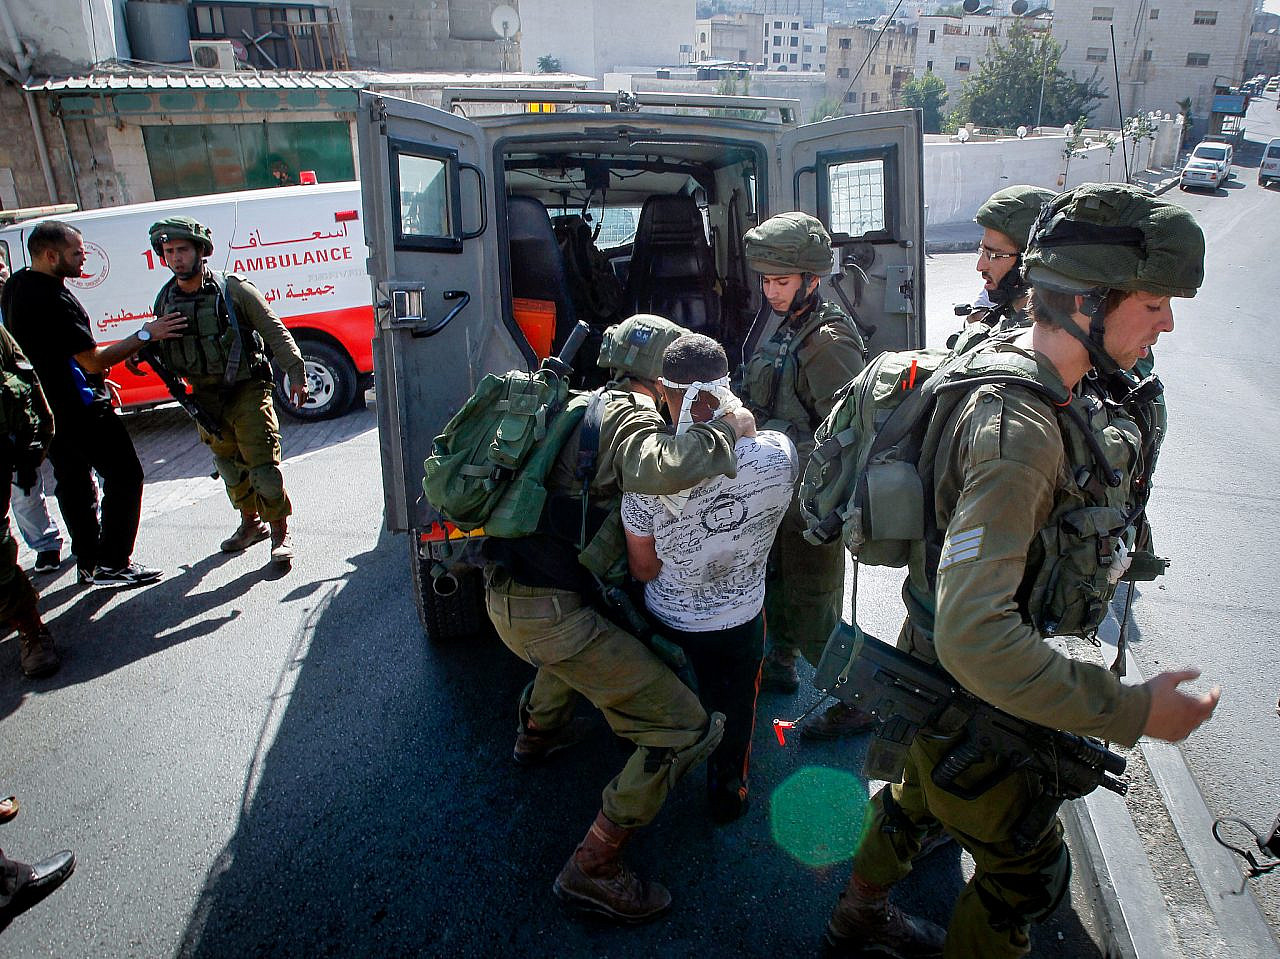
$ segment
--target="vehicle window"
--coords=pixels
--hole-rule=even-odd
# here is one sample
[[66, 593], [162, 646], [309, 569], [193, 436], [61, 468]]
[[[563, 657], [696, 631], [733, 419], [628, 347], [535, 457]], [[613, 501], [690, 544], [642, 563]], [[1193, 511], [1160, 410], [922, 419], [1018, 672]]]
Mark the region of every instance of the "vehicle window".
[[1267, 158], [1273, 158], [1280, 157], [1280, 145], [1272, 145], [1267, 148], [1266, 155]]
[[12, 263], [10, 258], [9, 247], [7, 242], [0, 240], [0, 262], [9, 267]]
[[601, 250], [607, 250], [633, 242], [641, 208], [636, 206], [633, 207], [609, 207], [601, 209], [597, 214], [600, 218], [600, 230], [596, 240], [597, 247]]
[[1206, 147], [1202, 146], [1197, 148], [1193, 155], [1214, 160], [1221, 160], [1226, 158], [1227, 152], [1224, 148]]
[[405, 236], [434, 237], [451, 237], [447, 163], [442, 159], [401, 153], [398, 157], [399, 201], [398, 218], [398, 232]]
[[827, 168], [829, 204], [829, 227], [833, 233], [843, 233], [852, 237], [887, 230], [885, 201], [886, 193], [885, 159], [881, 158], [835, 163]]

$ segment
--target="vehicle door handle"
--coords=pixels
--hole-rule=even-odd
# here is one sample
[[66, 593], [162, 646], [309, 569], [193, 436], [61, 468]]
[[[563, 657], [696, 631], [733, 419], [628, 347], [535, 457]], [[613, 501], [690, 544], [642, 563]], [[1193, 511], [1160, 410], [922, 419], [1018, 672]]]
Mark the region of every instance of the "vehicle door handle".
[[448, 290], [442, 292], [442, 296], [446, 301], [461, 300], [444, 317], [434, 324], [412, 327], [409, 332], [413, 338], [425, 338], [433, 336], [443, 330], [470, 302], [471, 296], [466, 290]]

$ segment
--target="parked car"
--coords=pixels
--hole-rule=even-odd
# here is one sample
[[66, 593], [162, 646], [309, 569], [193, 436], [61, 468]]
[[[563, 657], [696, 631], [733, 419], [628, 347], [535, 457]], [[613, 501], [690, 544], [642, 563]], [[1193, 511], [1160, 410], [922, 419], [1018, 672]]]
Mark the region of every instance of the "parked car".
[[1219, 182], [1223, 182], [1231, 176], [1231, 168], [1233, 161], [1233, 149], [1231, 144], [1223, 141], [1205, 139], [1192, 150], [1191, 159], [1196, 160], [1209, 160], [1213, 162], [1219, 167], [1220, 173]]
[[1275, 92], [1280, 91], [1280, 76], [1273, 76], [1267, 83], [1265, 88], [1267, 92]]
[[1258, 182], [1261, 186], [1268, 186], [1271, 182], [1280, 180], [1280, 136], [1270, 140], [1265, 150], [1259, 167]]
[[1217, 162], [1211, 159], [1204, 159], [1192, 157], [1183, 168], [1180, 178], [1179, 189], [1186, 190], [1196, 188], [1215, 190], [1220, 186], [1223, 180], [1222, 172]]

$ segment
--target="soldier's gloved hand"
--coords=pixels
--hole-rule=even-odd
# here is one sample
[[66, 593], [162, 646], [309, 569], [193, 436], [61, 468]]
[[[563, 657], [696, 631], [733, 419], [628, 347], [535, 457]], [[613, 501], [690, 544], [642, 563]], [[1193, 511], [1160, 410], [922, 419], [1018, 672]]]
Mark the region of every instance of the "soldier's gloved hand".
[[1113, 555], [1111, 563], [1108, 569], [1108, 580], [1111, 585], [1116, 585], [1128, 571], [1133, 561], [1133, 555], [1126, 543], [1122, 539], [1117, 545]]

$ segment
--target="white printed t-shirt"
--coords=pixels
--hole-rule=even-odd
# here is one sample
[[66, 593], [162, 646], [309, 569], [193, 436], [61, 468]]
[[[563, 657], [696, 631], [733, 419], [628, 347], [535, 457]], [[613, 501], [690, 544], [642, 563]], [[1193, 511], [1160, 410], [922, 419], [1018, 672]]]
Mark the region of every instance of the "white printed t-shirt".
[[680, 516], [675, 518], [657, 496], [625, 493], [621, 506], [624, 528], [635, 536], [652, 537], [662, 566], [657, 577], [645, 585], [646, 606], [664, 625], [690, 632], [720, 631], [747, 623], [759, 613], [764, 602], [766, 562], [776, 533], [793, 495], [797, 465], [795, 446], [784, 433], [763, 430], [754, 437], [741, 437], [735, 446], [737, 477], [715, 476], [693, 488]]

